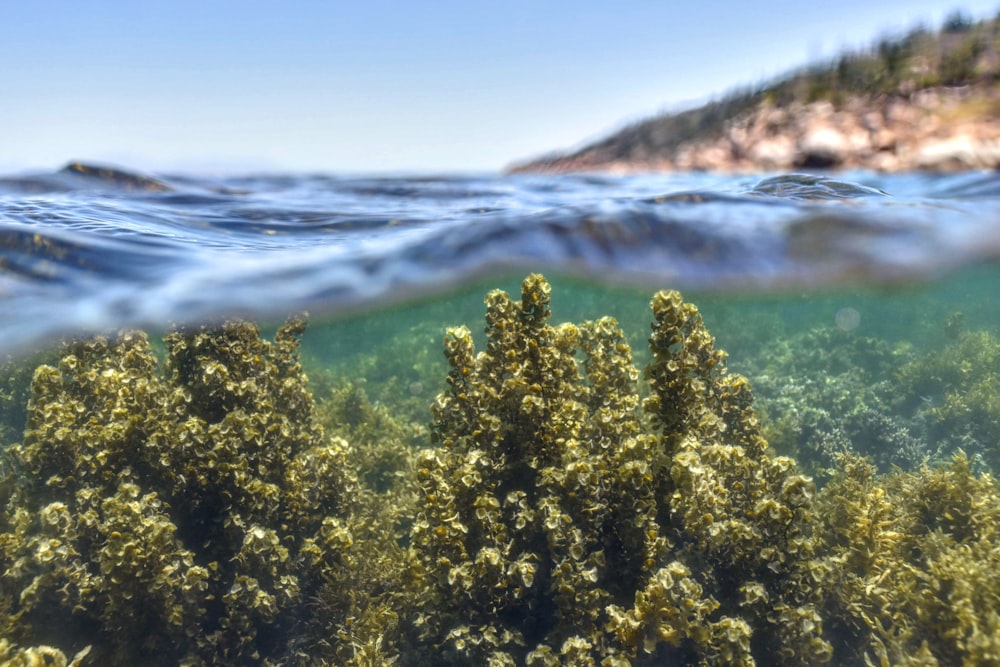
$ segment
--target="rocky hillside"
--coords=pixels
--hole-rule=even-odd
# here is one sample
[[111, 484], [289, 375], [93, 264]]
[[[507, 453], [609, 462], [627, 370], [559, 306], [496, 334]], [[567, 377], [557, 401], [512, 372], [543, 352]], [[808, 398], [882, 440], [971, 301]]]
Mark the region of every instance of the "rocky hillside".
[[1000, 18], [975, 22], [957, 12], [936, 33], [920, 28], [900, 38], [884, 39], [867, 51], [845, 54], [834, 62], [795, 72], [773, 83], [733, 93], [701, 107], [640, 122], [598, 142], [566, 154], [555, 154], [511, 166], [510, 172], [635, 171], [696, 169], [730, 171], [785, 170], [804, 168], [866, 168], [880, 170], [947, 170], [1000, 168]]

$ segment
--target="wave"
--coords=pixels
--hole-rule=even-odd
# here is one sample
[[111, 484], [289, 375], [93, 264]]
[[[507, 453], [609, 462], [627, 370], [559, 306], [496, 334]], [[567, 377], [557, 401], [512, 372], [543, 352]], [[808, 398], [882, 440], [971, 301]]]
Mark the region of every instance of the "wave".
[[542, 269], [600, 283], [620, 283], [701, 291], [822, 288], [848, 283], [883, 284], [932, 278], [955, 268], [996, 258], [1000, 252], [1000, 178], [991, 173], [942, 176], [850, 174], [836, 177], [811, 175], [725, 176], [692, 173], [651, 176], [470, 176], [354, 177], [317, 174], [269, 174], [207, 179], [186, 174], [147, 176], [122, 169], [74, 163], [56, 172], [0, 178], [0, 337], [6, 350], [65, 333], [136, 325], [153, 326], [236, 315], [267, 318], [300, 309], [332, 315], [438, 293], [493, 274]]

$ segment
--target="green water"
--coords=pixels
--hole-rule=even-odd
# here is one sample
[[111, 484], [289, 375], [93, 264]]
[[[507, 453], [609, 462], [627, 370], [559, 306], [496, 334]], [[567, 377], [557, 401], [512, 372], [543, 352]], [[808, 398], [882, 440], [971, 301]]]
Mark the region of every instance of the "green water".
[[[685, 292], [685, 299], [697, 305], [718, 347], [728, 352], [730, 370], [746, 374], [753, 384], [755, 370], [767, 365], [777, 345], [795, 345], [795, 339], [811, 332], [839, 333], [838, 341], [846, 345], [851, 339], [874, 339], [899, 350], [930, 355], [947, 345], [956, 332], [948, 332], [949, 319], [959, 315], [962, 331], [997, 332], [1000, 325], [1000, 268], [986, 265], [947, 275], [935, 282], [813, 291], [709, 293]], [[447, 327], [468, 325], [479, 350], [483, 345], [484, 294], [498, 288], [518, 297], [522, 275], [480, 281], [463, 290], [416, 303], [333, 322], [313, 321], [303, 340], [303, 357], [308, 368], [326, 369], [342, 380], [351, 379], [363, 382], [374, 397], [379, 395], [381, 384], [391, 379], [406, 384], [419, 383], [419, 397], [431, 400], [443, 387], [442, 380], [448, 370], [440, 347]], [[553, 288], [551, 322], [581, 322], [605, 316], [614, 317], [623, 329], [640, 368], [647, 362], [651, 296], [656, 288], [603, 285], [574, 278], [548, 276]], [[801, 371], [821, 374], [828, 370], [819, 365], [808, 368], [811, 349], [804, 349], [798, 365]], [[837, 322], [838, 313], [855, 312], [859, 321]]]

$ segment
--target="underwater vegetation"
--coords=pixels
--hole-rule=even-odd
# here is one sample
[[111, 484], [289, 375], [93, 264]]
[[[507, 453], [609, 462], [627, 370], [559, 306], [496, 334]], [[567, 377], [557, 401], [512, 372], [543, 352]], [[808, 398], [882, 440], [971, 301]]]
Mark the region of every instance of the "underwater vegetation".
[[373, 402], [362, 385], [350, 380], [328, 389], [328, 397], [317, 405], [316, 415], [327, 431], [351, 443], [357, 474], [366, 487], [381, 492], [413, 493], [412, 471], [417, 450], [426, 443], [427, 427], [423, 423], [408, 421], [384, 403]]
[[1000, 470], [1000, 340], [991, 331], [970, 331], [963, 326], [961, 314], [956, 313], [944, 324], [949, 341], [933, 354], [916, 355], [907, 363], [899, 366], [893, 382], [897, 389], [892, 399], [893, 408], [903, 414], [910, 414], [927, 441], [939, 443], [939, 447], [949, 451], [963, 450], [972, 458], [984, 462], [991, 470]]
[[724, 352], [716, 351], [696, 309], [674, 292], [661, 292], [653, 299], [652, 361], [644, 373], [651, 391], [640, 413], [636, 371], [622, 332], [613, 320], [550, 326], [549, 285], [537, 274], [525, 280], [520, 303], [499, 290], [487, 296], [487, 346], [477, 355], [466, 327], [448, 330], [449, 389], [435, 403], [432, 438], [440, 446], [421, 453], [417, 473], [422, 492], [412, 542], [429, 582], [420, 595], [417, 625], [421, 642], [434, 646], [439, 664], [752, 664], [754, 658], [796, 664], [821, 660], [831, 651], [810, 594], [796, 587], [808, 574], [810, 481], [795, 474], [792, 460], [769, 457], [751, 406], [750, 386], [743, 377], [726, 373]]
[[764, 416], [766, 438], [775, 451], [795, 458], [800, 467], [822, 483], [837, 471], [840, 454], [868, 456], [879, 472], [888, 472], [895, 467], [912, 470], [938, 452], [931, 449], [930, 441], [916, 435], [913, 421], [902, 418], [892, 404], [898, 387], [888, 380], [898, 367], [909, 362], [910, 355], [879, 339], [829, 327], [810, 330], [767, 346], [750, 362], [759, 408]]
[[954, 313], [941, 325], [942, 341], [923, 352], [906, 342], [894, 343], [829, 327], [807, 331], [769, 345], [750, 361], [759, 407], [764, 414], [765, 436], [775, 451], [795, 457], [800, 467], [822, 482], [836, 471], [840, 454], [867, 456], [881, 474], [897, 468], [916, 471], [924, 463], [945, 464], [962, 451], [979, 470], [1000, 470], [1000, 342], [992, 332], [968, 330], [960, 313]]
[[56, 367], [42, 365], [35, 371], [24, 442], [7, 449], [0, 551], [2, 557], [0, 636], [19, 645], [49, 645], [71, 653], [89, 648], [88, 664], [270, 664], [303, 655], [323, 657], [328, 640], [351, 616], [354, 597], [370, 604], [365, 580], [353, 582], [337, 608], [323, 600], [324, 588], [343, 590], [345, 571], [353, 577], [392, 555], [395, 542], [381, 546], [382, 559], [354, 553], [355, 532], [376, 541], [377, 516], [361, 526], [363, 496], [350, 463], [349, 445], [341, 439], [325, 437], [313, 414], [314, 406], [295, 352], [305, 322], [293, 318], [278, 331], [274, 343], [264, 342], [253, 324], [233, 321], [216, 330], [179, 331], [166, 336], [166, 361], [161, 375], [145, 334], [134, 332], [70, 345]]
[[836, 664], [927, 665], [992, 665], [1000, 661], [1000, 498], [995, 477], [973, 474], [968, 458], [959, 453], [947, 466], [910, 472], [898, 471], [877, 479], [874, 467], [862, 458], [843, 456], [841, 470], [819, 495], [816, 503], [818, 552], [825, 555], [812, 565], [827, 594], [821, 609], [833, 644]]
[[[21, 441], [2, 452], [0, 490], [0, 664], [7, 665], [603, 665], [986, 665], [1000, 662], [1000, 500], [995, 480], [968, 456], [926, 439], [930, 433], [958, 433], [956, 442], [985, 442], [992, 432], [962, 430], [984, 413], [933, 410], [964, 401], [987, 408], [974, 391], [992, 381], [994, 340], [959, 331], [936, 362], [869, 340], [814, 333], [813, 358], [776, 341], [760, 385], [777, 392], [783, 371], [826, 364], [830, 382], [799, 381], [800, 414], [789, 391], [767, 411], [774, 425], [761, 425], [748, 378], [732, 372], [697, 309], [674, 290], [654, 295], [648, 362], [640, 373], [624, 333], [614, 319], [552, 324], [550, 283], [532, 274], [523, 281], [520, 300], [496, 289], [486, 296], [485, 341], [479, 348], [465, 325], [446, 330], [446, 375], [424, 425], [386, 400], [374, 401], [356, 378], [324, 378], [310, 385], [298, 355], [305, 322], [293, 317], [268, 342], [246, 321], [168, 333], [161, 362], [141, 331], [69, 343], [57, 360], [34, 370]], [[775, 455], [765, 433], [824, 473], [821, 491], [792, 458]], [[868, 385], [847, 370], [860, 358], [901, 385]], [[880, 460], [880, 447], [895, 438], [913, 448]], [[383, 368], [382, 399], [396, 385]], [[403, 380], [424, 382], [413, 366]]]
[[31, 392], [32, 375], [36, 366], [47, 363], [56, 363], [58, 358], [49, 352], [33, 354], [26, 359], [15, 360], [12, 358], [0, 359], [0, 447], [21, 440], [27, 419], [27, 407]]

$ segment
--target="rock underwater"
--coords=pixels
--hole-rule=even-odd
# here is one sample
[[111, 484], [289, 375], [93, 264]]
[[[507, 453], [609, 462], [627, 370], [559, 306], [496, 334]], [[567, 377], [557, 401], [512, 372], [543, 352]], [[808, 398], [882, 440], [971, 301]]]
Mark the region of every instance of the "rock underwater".
[[[0, 527], [0, 664], [530, 665], [989, 664], [1000, 656], [995, 629], [1000, 613], [1000, 500], [993, 477], [975, 474], [961, 454], [948, 466], [879, 476], [862, 458], [844, 454], [830, 483], [819, 493], [791, 459], [773, 455], [763, 437], [747, 378], [730, 372], [696, 308], [674, 291], [660, 291], [652, 300], [651, 360], [641, 379], [622, 331], [613, 319], [550, 325], [550, 286], [541, 275], [526, 277], [519, 302], [500, 290], [486, 297], [486, 345], [477, 353], [468, 327], [447, 330], [448, 385], [433, 404], [429, 447], [409, 455], [399, 450], [407, 432], [382, 405], [375, 410], [356, 386], [317, 409], [297, 354], [304, 321], [293, 318], [267, 343], [253, 324], [241, 322], [168, 334], [162, 371], [146, 335], [135, 331], [68, 345], [57, 365], [35, 370], [23, 442], [3, 451]], [[320, 415], [349, 420], [348, 425], [320, 424]], [[360, 449], [331, 432], [365, 441]]]

